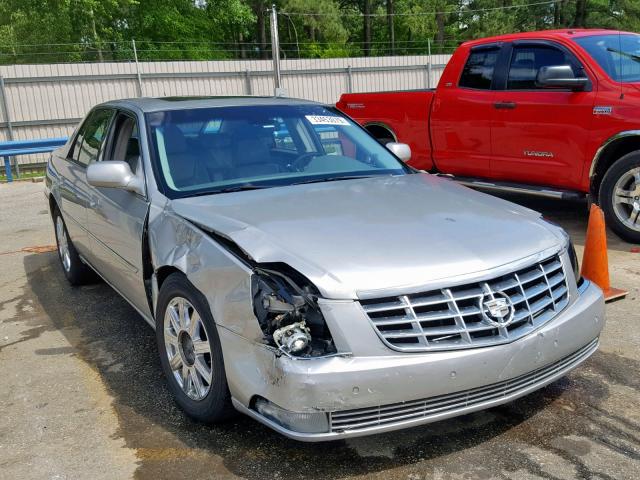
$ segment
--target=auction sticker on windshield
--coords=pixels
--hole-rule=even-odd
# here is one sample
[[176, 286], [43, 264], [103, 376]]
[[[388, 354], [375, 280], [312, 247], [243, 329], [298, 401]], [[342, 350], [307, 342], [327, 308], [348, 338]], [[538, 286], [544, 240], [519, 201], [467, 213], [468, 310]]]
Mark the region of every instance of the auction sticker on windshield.
[[313, 125], [339, 125], [350, 126], [349, 122], [345, 119], [341, 117], [335, 116], [308, 115], [304, 117]]

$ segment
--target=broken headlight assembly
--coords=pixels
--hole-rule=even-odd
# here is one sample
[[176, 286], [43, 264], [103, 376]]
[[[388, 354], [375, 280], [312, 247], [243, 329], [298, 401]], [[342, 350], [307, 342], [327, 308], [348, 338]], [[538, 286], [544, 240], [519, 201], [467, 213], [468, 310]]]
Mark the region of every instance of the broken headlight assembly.
[[291, 268], [285, 266], [277, 269], [265, 268], [255, 268], [252, 280], [252, 292], [254, 312], [264, 334], [265, 341], [289, 356], [306, 358], [322, 356], [335, 353], [336, 349], [321, 311], [317, 303], [318, 293], [315, 287], [304, 277]]

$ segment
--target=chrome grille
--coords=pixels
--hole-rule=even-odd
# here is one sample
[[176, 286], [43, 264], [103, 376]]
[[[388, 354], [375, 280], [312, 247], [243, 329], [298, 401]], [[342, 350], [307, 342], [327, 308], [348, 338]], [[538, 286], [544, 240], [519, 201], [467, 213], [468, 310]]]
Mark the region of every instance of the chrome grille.
[[424, 399], [350, 410], [332, 412], [330, 416], [332, 432], [340, 432], [348, 430], [355, 430], [432, 418], [436, 420], [440, 417], [489, 402], [516, 396], [527, 392], [532, 387], [538, 388], [551, 381], [578, 365], [592, 354], [598, 346], [597, 338], [574, 353], [554, 363], [518, 377], [486, 386]]
[[[568, 304], [568, 288], [565, 272], [559, 254], [555, 256], [508, 274], [481, 282], [415, 294], [359, 301], [383, 342], [392, 349], [409, 352], [459, 349], [486, 346], [510, 342], [527, 334], [549, 321]], [[498, 322], [491, 322], [485, 302], [504, 295], [511, 301], [513, 316], [511, 322], [503, 325]]]

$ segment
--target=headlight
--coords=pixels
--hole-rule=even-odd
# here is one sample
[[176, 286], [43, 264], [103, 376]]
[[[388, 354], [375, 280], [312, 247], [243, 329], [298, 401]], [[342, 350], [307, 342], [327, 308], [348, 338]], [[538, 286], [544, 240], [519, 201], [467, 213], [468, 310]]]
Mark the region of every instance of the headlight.
[[285, 272], [273, 269], [255, 268], [252, 280], [252, 292], [254, 312], [262, 330], [265, 335], [265, 340], [286, 354], [299, 357], [312, 357], [335, 353], [336, 349], [321, 311], [317, 304], [318, 292], [308, 280], [288, 267], [284, 266]]

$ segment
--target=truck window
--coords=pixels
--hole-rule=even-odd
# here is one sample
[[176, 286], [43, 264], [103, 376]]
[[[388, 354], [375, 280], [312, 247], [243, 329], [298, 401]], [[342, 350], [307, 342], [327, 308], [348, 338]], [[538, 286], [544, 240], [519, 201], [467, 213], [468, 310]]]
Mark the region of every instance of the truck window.
[[536, 81], [537, 74], [540, 68], [546, 66], [550, 66], [571, 65], [575, 77], [581, 77], [585, 76], [582, 66], [575, 57], [561, 49], [552, 46], [542, 45], [530, 46], [515, 46], [512, 53], [508, 76], [507, 87], [508, 90], [525, 90], [542, 89], [542, 87], [537, 86]]
[[493, 48], [486, 48], [479, 50], [472, 50], [463, 69], [459, 84], [459, 87], [477, 89], [484, 89], [489, 90], [491, 87], [494, 69], [499, 55], [499, 47]]

